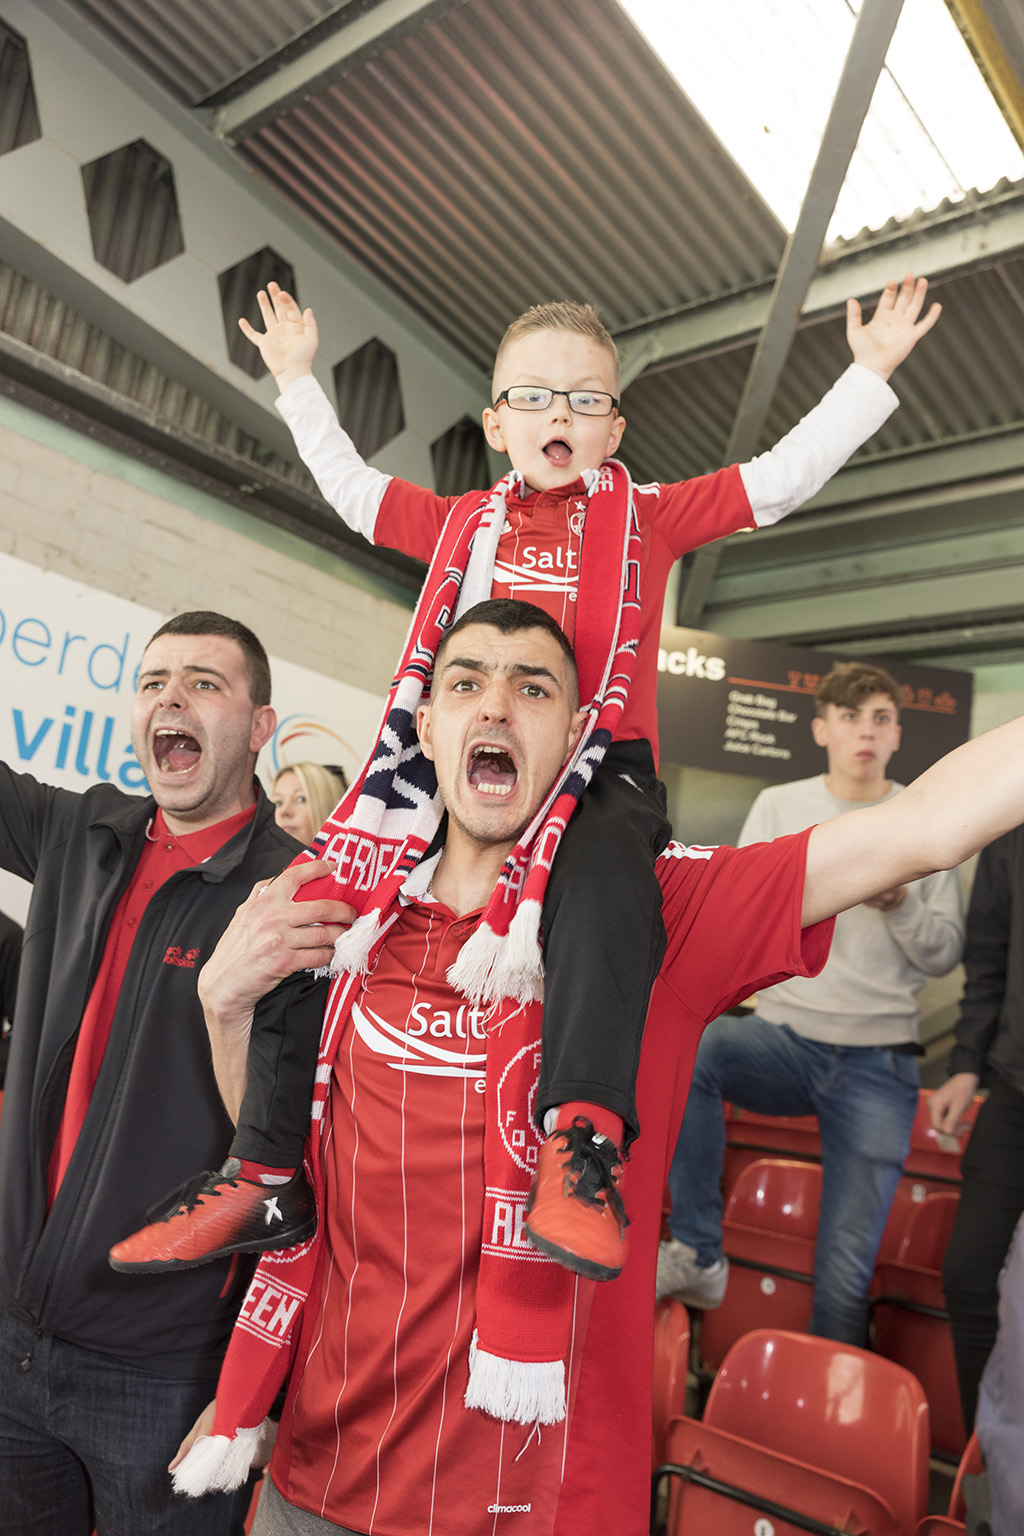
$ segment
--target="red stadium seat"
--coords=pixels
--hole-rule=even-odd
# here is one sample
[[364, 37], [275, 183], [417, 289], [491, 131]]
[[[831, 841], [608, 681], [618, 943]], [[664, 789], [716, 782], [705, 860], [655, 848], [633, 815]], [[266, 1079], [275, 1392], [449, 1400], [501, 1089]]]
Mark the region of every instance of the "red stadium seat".
[[908, 1226], [913, 1220], [917, 1208], [931, 1193], [944, 1192], [951, 1188], [948, 1184], [938, 1184], [930, 1180], [924, 1180], [904, 1175], [899, 1181], [877, 1256], [876, 1264], [897, 1259], [903, 1238]]
[[[928, 1107], [931, 1090], [922, 1088], [911, 1133], [909, 1150], [904, 1169], [905, 1175], [948, 1185], [960, 1183], [960, 1161], [969, 1137], [969, 1130], [958, 1136], [941, 1135], [932, 1128]], [[964, 1117], [973, 1127], [982, 1099], [976, 1095], [968, 1107]]]
[[653, 1466], [657, 1467], [665, 1458], [665, 1437], [670, 1420], [684, 1413], [690, 1345], [690, 1327], [688, 1309], [673, 1298], [666, 1298], [657, 1305], [655, 1313], [653, 1387]]
[[726, 1204], [722, 1229], [724, 1250], [730, 1261], [729, 1280], [723, 1305], [700, 1315], [700, 1360], [705, 1371], [717, 1369], [736, 1340], [753, 1328], [766, 1327], [799, 1331], [808, 1327], [813, 1301], [813, 1262], [821, 1187], [821, 1165], [778, 1159], [762, 1159], [744, 1169]]
[[963, 1487], [965, 1477], [980, 1474], [984, 1469], [984, 1462], [976, 1430], [970, 1437], [959, 1463], [950, 1499], [948, 1514], [950, 1518], [964, 1520], [966, 1516], [966, 1504]]
[[912, 1371], [923, 1386], [930, 1406], [933, 1450], [944, 1456], [959, 1458], [967, 1441], [961, 1410], [952, 1340], [941, 1279], [942, 1260], [956, 1213], [959, 1196], [954, 1189], [931, 1193], [910, 1212], [895, 1258], [878, 1263], [872, 1285], [872, 1322], [873, 1348], [880, 1354]]
[[687, 1418], [673, 1420], [668, 1434], [667, 1465], [678, 1469], [671, 1482], [667, 1536], [751, 1536], [752, 1530], [768, 1529], [775, 1536], [806, 1536], [807, 1529], [839, 1536], [854, 1530], [861, 1536], [908, 1536], [887, 1506], [873, 1491]]
[[688, 1470], [672, 1479], [670, 1531], [676, 1536], [755, 1530], [750, 1510], [761, 1510], [777, 1533], [809, 1529], [808, 1518], [840, 1530], [910, 1534], [926, 1513], [928, 1492], [928, 1409], [919, 1383], [906, 1371], [864, 1350], [805, 1335], [761, 1329], [745, 1336], [730, 1351], [712, 1387], [702, 1423], [683, 1419], [672, 1422], [668, 1438], [668, 1460]]
[[915, 1536], [963, 1536], [967, 1529], [964, 1523], [945, 1516], [938, 1515], [927, 1517], [920, 1522], [916, 1530]]
[[816, 1116], [791, 1117], [760, 1115], [727, 1103], [724, 1107], [726, 1123], [726, 1148], [723, 1169], [723, 1187], [728, 1198], [740, 1173], [751, 1163], [767, 1157], [821, 1162], [821, 1147], [818, 1123]]

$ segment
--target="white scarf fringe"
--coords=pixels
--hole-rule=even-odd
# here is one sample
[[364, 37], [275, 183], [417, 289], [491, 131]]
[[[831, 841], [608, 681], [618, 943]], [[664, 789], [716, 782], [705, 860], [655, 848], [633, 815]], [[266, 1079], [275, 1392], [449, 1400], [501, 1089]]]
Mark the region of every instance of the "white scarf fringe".
[[542, 907], [540, 902], [531, 899], [522, 901], [517, 908], [506, 935], [497, 935], [488, 923], [481, 921], [446, 974], [450, 984], [477, 1005], [490, 1006], [503, 999], [510, 999], [521, 1004], [543, 1000], [543, 969], [539, 940]]
[[380, 914], [375, 908], [359, 916], [344, 933], [339, 936], [334, 945], [334, 953], [329, 965], [316, 971], [318, 977], [332, 977], [344, 971], [363, 975], [367, 970], [370, 953], [380, 934], [381, 929]]
[[199, 1437], [171, 1476], [175, 1492], [197, 1497], [209, 1492], [231, 1491], [241, 1486], [247, 1478], [261, 1435], [269, 1425], [269, 1419], [251, 1428], [239, 1428], [233, 1440], [224, 1435], [208, 1435]]
[[464, 1401], [467, 1408], [481, 1410], [500, 1420], [525, 1424], [555, 1424], [566, 1418], [564, 1363], [560, 1360], [549, 1362], [517, 1362], [495, 1356], [480, 1348], [475, 1332], [470, 1350], [470, 1374]]

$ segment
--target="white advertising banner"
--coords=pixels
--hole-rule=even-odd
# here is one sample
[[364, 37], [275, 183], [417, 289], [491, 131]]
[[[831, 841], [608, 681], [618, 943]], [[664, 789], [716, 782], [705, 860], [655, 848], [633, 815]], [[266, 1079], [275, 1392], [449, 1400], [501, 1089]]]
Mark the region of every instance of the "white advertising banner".
[[[41, 781], [78, 791], [102, 779], [132, 793], [145, 794], [147, 785], [130, 743], [129, 722], [137, 669], [148, 638], [168, 616], [0, 553], [0, 755], [14, 770], [28, 772]], [[371, 745], [383, 705], [383, 698], [270, 655], [278, 728], [258, 764], [265, 781], [284, 763], [308, 760], [340, 764], [352, 778]], [[27, 909], [28, 885], [0, 869], [0, 908], [22, 923]]]

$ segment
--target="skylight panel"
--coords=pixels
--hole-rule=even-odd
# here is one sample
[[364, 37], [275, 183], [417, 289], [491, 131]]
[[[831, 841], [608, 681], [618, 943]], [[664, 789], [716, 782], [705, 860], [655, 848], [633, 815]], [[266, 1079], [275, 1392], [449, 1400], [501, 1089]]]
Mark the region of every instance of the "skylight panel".
[[[619, 0], [788, 232], [794, 228], [860, 7], [860, 0], [712, 0]], [[1001, 178], [1024, 178], [1024, 158], [942, 0], [907, 0], [826, 237], [847, 238], [907, 215], [993, 187]]]

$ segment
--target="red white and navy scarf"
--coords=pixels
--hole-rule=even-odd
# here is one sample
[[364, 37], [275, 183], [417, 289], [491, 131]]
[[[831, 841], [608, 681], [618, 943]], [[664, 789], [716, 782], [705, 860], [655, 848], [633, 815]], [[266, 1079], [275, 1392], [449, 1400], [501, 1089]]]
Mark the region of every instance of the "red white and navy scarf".
[[[486, 1192], [476, 1320], [466, 1405], [521, 1423], [554, 1423], [565, 1417], [565, 1360], [576, 1278], [525, 1243], [505, 1247], [494, 1240], [501, 1212], [525, 1206], [534, 1164], [502, 1136], [502, 1106], [517, 1105], [525, 1125], [539, 1059], [541, 1015], [540, 917], [546, 883], [564, 828], [612, 739], [632, 677], [640, 619], [640, 536], [628, 473], [610, 460], [592, 478], [578, 582], [575, 648], [587, 721], [572, 757], [504, 865], [484, 914], [448, 976], [452, 984], [477, 1003], [497, 1005], [489, 1028], [486, 1066], [484, 1164]], [[490, 595], [495, 557], [513, 477], [508, 475], [488, 494], [473, 493], [457, 502], [446, 522], [420, 598], [375, 746], [352, 788], [299, 859], [324, 858], [334, 866], [335, 876], [306, 884], [302, 897], [347, 900], [361, 915], [338, 942], [317, 1067], [306, 1166], [317, 1198], [318, 1232], [304, 1245], [263, 1255], [236, 1324], [221, 1373], [213, 1434], [198, 1441], [175, 1474], [175, 1488], [188, 1494], [236, 1486], [244, 1479], [261, 1425], [285, 1377], [300, 1331], [298, 1320], [322, 1259], [325, 1198], [322, 1147], [330, 1112], [330, 1087], [335, 1053], [364, 975], [399, 914], [403, 885], [413, 894], [426, 889], [428, 871], [417, 867], [436, 832], [443, 809], [432, 764], [419, 749], [415, 713], [428, 696], [434, 656], [454, 619]]]

